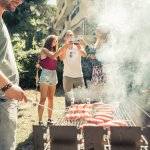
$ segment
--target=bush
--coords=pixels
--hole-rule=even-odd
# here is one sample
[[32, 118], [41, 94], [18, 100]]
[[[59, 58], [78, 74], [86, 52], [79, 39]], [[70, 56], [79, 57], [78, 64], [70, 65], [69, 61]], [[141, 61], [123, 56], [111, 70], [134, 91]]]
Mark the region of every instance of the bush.
[[[35, 88], [36, 86], [36, 82], [35, 78], [36, 74], [36, 68], [35, 66], [38, 59], [38, 57], [37, 57], [39, 53], [39, 51], [35, 50], [30, 50], [28, 51], [18, 51], [16, 55], [17, 63], [18, 68], [20, 76], [20, 86], [24, 88]], [[40, 70], [39, 71], [40, 73]]]

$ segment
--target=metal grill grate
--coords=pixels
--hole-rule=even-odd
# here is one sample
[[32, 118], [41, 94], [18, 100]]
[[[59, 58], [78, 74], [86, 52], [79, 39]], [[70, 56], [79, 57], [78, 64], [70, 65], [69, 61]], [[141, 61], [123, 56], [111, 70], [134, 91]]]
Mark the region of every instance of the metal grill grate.
[[122, 104], [118, 106], [115, 111], [114, 115], [114, 119], [119, 120], [125, 121], [128, 125], [129, 126], [136, 126], [136, 125], [132, 118], [131, 117], [130, 113], [129, 115], [130, 110], [129, 112], [129, 107], [127, 105], [123, 104]]
[[[55, 125], [49, 127], [50, 132], [49, 136], [50, 138], [50, 142], [46, 145], [44, 150], [98, 150], [150, 150], [150, 141], [149, 143], [150, 135], [150, 129], [148, 128], [144, 129], [144, 130], [135, 123], [134, 118], [130, 115], [131, 109], [128, 104], [114, 104], [114, 106], [115, 110], [113, 114], [113, 118], [116, 120], [120, 120], [126, 122], [128, 125], [128, 127], [114, 127], [106, 128], [106, 129], [102, 127], [84, 127], [84, 129], [80, 129], [80, 126], [85, 122], [83, 119], [71, 120], [65, 120], [65, 117], [64, 117], [67, 113], [67, 111], [59, 118], [56, 121]], [[90, 112], [92, 113], [95, 111], [93, 110]], [[142, 111], [139, 109], [138, 107], [139, 111]], [[36, 131], [37, 133], [37, 129], [36, 127]], [[40, 150], [42, 149], [38, 149], [36, 150]], [[135, 103], [134, 106], [136, 106]]]

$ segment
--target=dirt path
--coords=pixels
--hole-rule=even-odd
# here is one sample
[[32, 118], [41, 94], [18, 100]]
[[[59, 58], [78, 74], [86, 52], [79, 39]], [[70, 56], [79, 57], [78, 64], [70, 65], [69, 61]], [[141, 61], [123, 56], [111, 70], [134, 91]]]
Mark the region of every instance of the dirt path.
[[[18, 119], [17, 142], [17, 146], [16, 150], [33, 150], [32, 135], [32, 126], [38, 124], [38, 117], [37, 110], [38, 106], [37, 105], [35, 106], [30, 102], [26, 103], [22, 102], [24, 103], [20, 103], [19, 110]], [[54, 98], [54, 110], [58, 110], [53, 112], [53, 119], [56, 120], [63, 114], [65, 106], [64, 102], [64, 98], [63, 91], [64, 90], [58, 89]], [[29, 96], [35, 100], [36, 100], [36, 95], [37, 91], [33, 90], [26, 90], [26, 94], [27, 92]], [[45, 108], [43, 119], [45, 126], [47, 122], [47, 111]], [[39, 92], [38, 94], [38, 102], [39, 100]], [[47, 105], [48, 104], [44, 105], [47, 106]]]

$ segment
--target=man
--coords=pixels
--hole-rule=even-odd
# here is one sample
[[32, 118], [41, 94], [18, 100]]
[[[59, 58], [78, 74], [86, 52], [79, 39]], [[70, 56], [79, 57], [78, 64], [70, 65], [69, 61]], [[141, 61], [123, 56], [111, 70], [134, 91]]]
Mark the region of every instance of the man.
[[27, 100], [27, 96], [26, 95], [23, 91], [18, 85], [19, 81], [19, 77], [17, 68], [11, 43], [9, 34], [7, 29], [2, 18], [2, 16], [5, 11], [9, 11], [14, 12], [17, 6], [21, 4], [23, 2], [20, 0], [0, 0], [0, 150], [14, 150], [15, 148], [15, 136], [16, 132], [17, 112], [17, 101], [15, 100]]
[[65, 33], [64, 38], [65, 43], [64, 46], [62, 48], [64, 49], [60, 56], [60, 59], [63, 60], [64, 65], [63, 80], [63, 86], [65, 94], [65, 98], [66, 106], [67, 107], [71, 105], [71, 98], [74, 98], [74, 96], [72, 93], [70, 97], [70, 92], [73, 92], [73, 88], [80, 88], [84, 87], [84, 82], [82, 69], [81, 62], [81, 56], [84, 57], [86, 57], [86, 53], [82, 46], [81, 47], [80, 41], [78, 44], [77, 40], [75, 44], [73, 41], [74, 35], [72, 31], [70, 30], [69, 30]]

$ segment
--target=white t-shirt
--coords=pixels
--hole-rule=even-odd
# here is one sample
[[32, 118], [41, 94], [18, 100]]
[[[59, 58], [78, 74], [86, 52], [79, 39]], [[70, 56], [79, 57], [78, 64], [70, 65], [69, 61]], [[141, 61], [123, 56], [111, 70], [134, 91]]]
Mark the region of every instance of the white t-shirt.
[[66, 56], [64, 60], [63, 59], [64, 65], [64, 69], [63, 76], [66, 76], [74, 78], [82, 77], [83, 75], [81, 63], [81, 55], [79, 53], [78, 49], [76, 45], [73, 45], [72, 49], [67, 49], [66, 54]]

